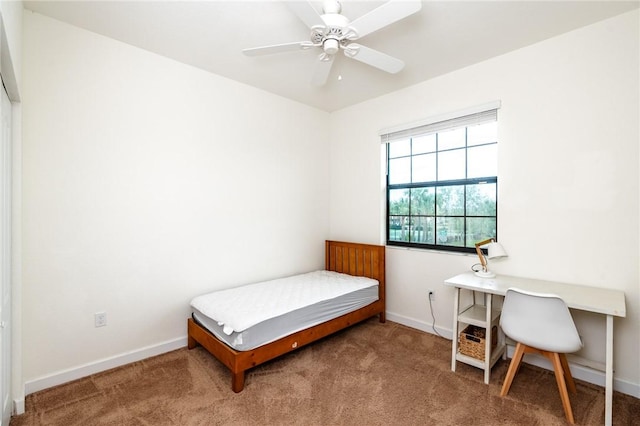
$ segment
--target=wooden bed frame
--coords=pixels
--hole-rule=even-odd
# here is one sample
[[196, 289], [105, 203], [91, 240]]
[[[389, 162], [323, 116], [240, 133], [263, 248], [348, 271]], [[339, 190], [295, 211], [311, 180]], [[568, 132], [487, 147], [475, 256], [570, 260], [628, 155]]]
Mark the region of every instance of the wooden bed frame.
[[245, 371], [251, 368], [313, 342], [378, 314], [381, 322], [385, 322], [385, 246], [332, 241], [325, 241], [325, 269], [357, 276], [369, 277], [379, 281], [379, 299], [371, 304], [349, 313], [328, 321], [284, 337], [278, 340], [248, 351], [237, 351], [219, 340], [207, 330], [195, 322], [192, 318], [188, 318], [188, 348], [193, 349], [199, 344], [230, 369], [232, 376], [232, 390], [237, 393], [243, 391], [245, 378]]

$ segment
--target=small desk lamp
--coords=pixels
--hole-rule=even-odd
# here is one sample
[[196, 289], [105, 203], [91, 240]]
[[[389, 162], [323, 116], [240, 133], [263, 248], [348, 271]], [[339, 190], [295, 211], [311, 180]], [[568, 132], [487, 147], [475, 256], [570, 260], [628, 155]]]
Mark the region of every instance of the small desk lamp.
[[[488, 270], [487, 263], [487, 259], [501, 258], [508, 256], [504, 248], [492, 238], [490, 238], [479, 242], [475, 244], [476, 250], [482, 267], [481, 270], [475, 271], [475, 275], [479, 277], [486, 278], [490, 278], [495, 277], [495, 273]], [[488, 253], [486, 257], [484, 255], [481, 249], [484, 245], [487, 249]]]

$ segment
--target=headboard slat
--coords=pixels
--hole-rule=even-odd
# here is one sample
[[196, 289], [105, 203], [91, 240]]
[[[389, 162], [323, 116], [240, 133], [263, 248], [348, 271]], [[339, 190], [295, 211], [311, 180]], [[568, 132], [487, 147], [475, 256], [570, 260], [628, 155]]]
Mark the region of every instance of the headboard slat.
[[325, 254], [326, 254], [325, 265], [325, 269], [357, 276], [362, 276], [376, 279], [379, 283], [379, 294], [380, 300], [384, 305], [385, 293], [385, 246], [356, 243], [332, 241], [327, 240]]

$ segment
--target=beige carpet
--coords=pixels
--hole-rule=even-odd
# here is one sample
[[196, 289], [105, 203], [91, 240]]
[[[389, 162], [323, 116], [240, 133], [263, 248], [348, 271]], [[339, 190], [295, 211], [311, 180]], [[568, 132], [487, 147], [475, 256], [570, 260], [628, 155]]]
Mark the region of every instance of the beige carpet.
[[[450, 341], [391, 322], [382, 325], [375, 318], [250, 371], [243, 392], [235, 395], [230, 388], [230, 376], [226, 368], [200, 347], [191, 351], [182, 349], [27, 396], [25, 414], [12, 418], [11, 426], [36, 425], [409, 425], [566, 425], [565, 418], [552, 372], [525, 365], [521, 369], [507, 398], [498, 396], [508, 363], [500, 361], [493, 370], [490, 385], [484, 385], [482, 371], [459, 363], [456, 374], [450, 371]], [[570, 396], [577, 424], [600, 425], [604, 420], [604, 393], [603, 388], [577, 381], [578, 394]], [[614, 425], [639, 425], [640, 400], [623, 394], [614, 393]]]

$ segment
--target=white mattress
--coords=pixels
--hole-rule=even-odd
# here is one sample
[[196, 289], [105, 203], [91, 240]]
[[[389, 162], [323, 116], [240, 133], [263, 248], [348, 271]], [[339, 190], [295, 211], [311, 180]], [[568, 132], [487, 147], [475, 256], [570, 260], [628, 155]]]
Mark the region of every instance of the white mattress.
[[249, 350], [293, 333], [324, 322], [365, 306], [378, 300], [378, 281], [364, 277], [357, 277], [330, 271], [316, 271], [310, 273], [223, 290], [196, 297], [191, 302], [194, 319], [235, 350]]

